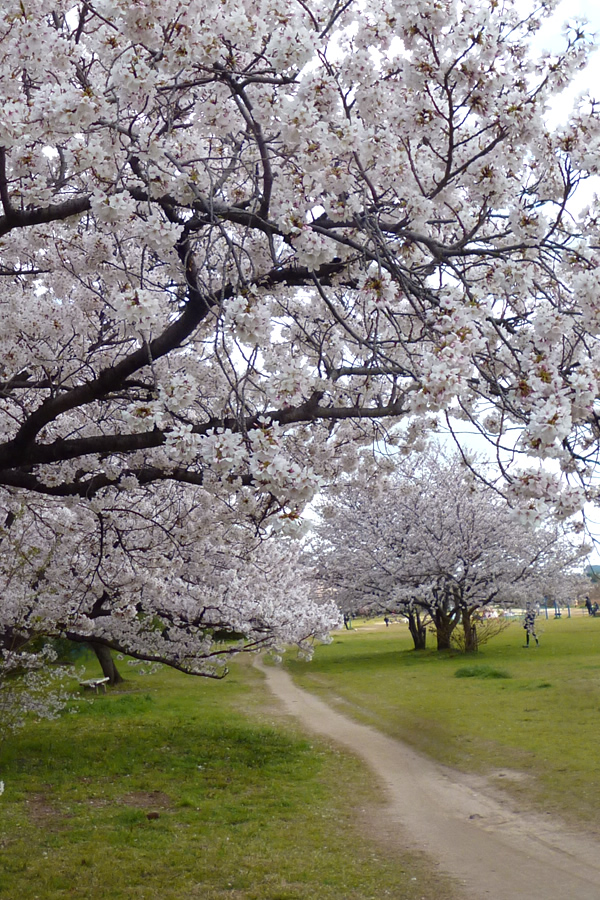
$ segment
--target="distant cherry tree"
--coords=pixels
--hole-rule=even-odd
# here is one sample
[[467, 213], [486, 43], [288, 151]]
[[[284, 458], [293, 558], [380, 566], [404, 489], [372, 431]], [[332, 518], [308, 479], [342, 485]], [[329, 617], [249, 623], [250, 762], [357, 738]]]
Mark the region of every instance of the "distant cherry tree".
[[583, 583], [581, 552], [556, 523], [548, 526], [522, 524], [493, 489], [475, 478], [459, 456], [451, 458], [432, 452], [416, 465], [406, 466], [383, 484], [349, 483], [320, 508], [324, 519], [316, 529], [317, 540], [313, 547], [320, 579], [333, 586], [339, 605], [347, 611], [365, 610], [387, 615], [397, 614], [407, 618], [416, 649], [424, 649], [427, 623], [432, 622], [436, 632], [438, 649], [449, 649], [456, 627], [461, 626], [460, 646], [467, 651], [477, 649], [477, 624], [483, 614], [493, 608], [525, 607], [528, 601], [541, 602], [546, 595], [558, 602], [576, 597]]

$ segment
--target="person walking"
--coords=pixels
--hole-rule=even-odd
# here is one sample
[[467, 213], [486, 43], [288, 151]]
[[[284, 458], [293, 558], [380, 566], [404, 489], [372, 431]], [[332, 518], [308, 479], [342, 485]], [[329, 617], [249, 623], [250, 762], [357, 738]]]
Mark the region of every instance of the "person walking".
[[531, 635], [535, 639], [536, 645], [539, 645], [539, 641], [535, 631], [535, 621], [537, 613], [537, 609], [535, 605], [531, 604], [528, 604], [526, 609], [523, 627], [524, 627], [526, 634], [526, 643], [525, 647], [528, 649]]

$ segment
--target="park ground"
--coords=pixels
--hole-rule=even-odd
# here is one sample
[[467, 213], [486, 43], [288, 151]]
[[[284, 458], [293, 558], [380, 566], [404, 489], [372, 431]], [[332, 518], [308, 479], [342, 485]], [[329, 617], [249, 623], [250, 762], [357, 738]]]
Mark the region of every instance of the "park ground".
[[[151, 677], [128, 672], [126, 685], [90, 702], [87, 696], [74, 706], [79, 711], [54, 722], [28, 726], [0, 747], [0, 776], [6, 784], [0, 819], [0, 897], [4, 900], [52, 900], [60, 898], [178, 898], [294, 900], [341, 897], [356, 900], [388, 896], [404, 900], [456, 900], [465, 896], [460, 879], [446, 879], [432, 854], [423, 856], [416, 846], [397, 846], [384, 819], [389, 805], [386, 783], [338, 743], [301, 731], [267, 690], [264, 675], [246, 662], [239, 663], [225, 682], [192, 679], [164, 669]], [[540, 648], [523, 650], [521, 625], [517, 622], [473, 657], [412, 651], [404, 626], [366, 623], [352, 632], [340, 632], [307, 663], [290, 659], [287, 667], [297, 681], [336, 709], [472, 782], [491, 785], [500, 801], [516, 805], [523, 816], [548, 815], [594, 842], [599, 827], [600, 776], [597, 761], [596, 721], [600, 707], [600, 621], [577, 614], [570, 619], [541, 621]]]

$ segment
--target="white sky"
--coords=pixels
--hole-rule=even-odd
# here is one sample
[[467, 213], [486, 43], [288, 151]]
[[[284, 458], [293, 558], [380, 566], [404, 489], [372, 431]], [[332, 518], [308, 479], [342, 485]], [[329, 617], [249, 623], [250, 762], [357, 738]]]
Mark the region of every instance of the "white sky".
[[[564, 44], [564, 38], [562, 32], [563, 23], [579, 19], [587, 20], [590, 32], [595, 35], [596, 42], [600, 44], [600, 0], [563, 0], [554, 16], [550, 19], [537, 35], [534, 46], [553, 52], [559, 51]], [[562, 94], [556, 104], [556, 123], [559, 123], [566, 114], [576, 96], [587, 91], [593, 94], [600, 95], [600, 52], [596, 51], [593, 55], [587, 68], [578, 75], [569, 89]]]

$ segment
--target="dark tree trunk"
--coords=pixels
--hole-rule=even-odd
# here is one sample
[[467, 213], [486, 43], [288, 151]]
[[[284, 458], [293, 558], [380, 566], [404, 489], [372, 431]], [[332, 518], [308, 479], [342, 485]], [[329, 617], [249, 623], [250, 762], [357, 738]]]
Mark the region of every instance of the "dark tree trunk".
[[421, 620], [419, 612], [408, 612], [408, 625], [413, 641], [415, 650], [426, 650], [426, 627]]
[[101, 666], [104, 677], [109, 678], [109, 684], [113, 685], [121, 683], [124, 681], [117, 668], [110, 649], [104, 645], [96, 642], [91, 642], [91, 645]]
[[465, 652], [476, 652], [478, 649], [478, 643], [476, 625], [472, 622], [471, 612], [468, 610], [463, 610], [462, 617], [462, 624], [464, 631], [464, 642]]
[[456, 621], [453, 615], [449, 615], [445, 610], [437, 609], [432, 615], [436, 629], [437, 645], [438, 651], [451, 649], [451, 637], [456, 625]]

